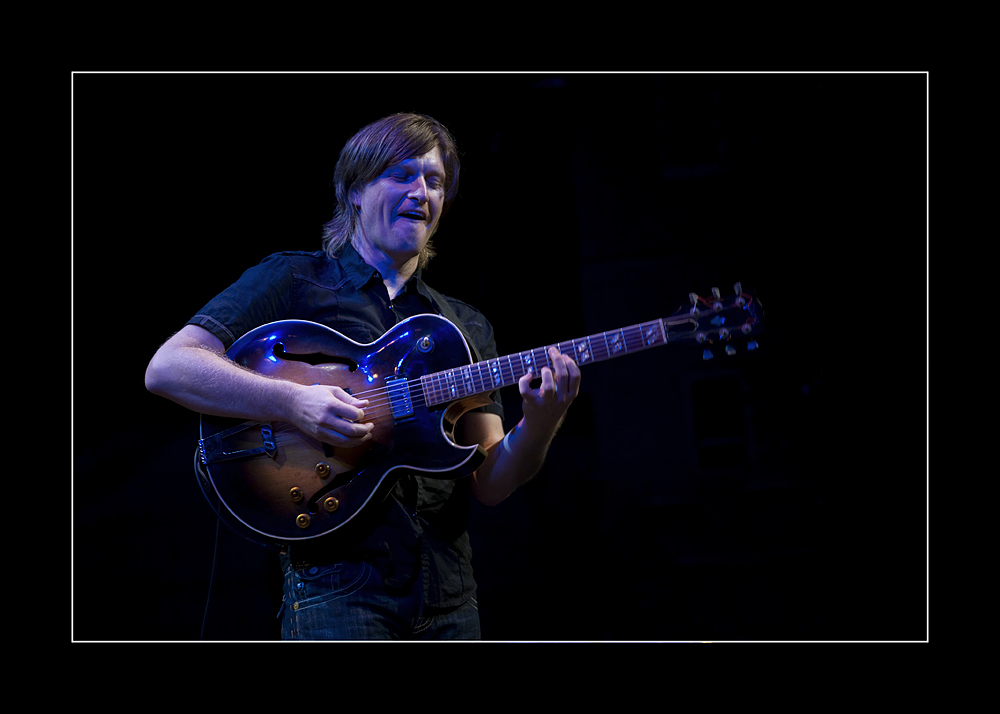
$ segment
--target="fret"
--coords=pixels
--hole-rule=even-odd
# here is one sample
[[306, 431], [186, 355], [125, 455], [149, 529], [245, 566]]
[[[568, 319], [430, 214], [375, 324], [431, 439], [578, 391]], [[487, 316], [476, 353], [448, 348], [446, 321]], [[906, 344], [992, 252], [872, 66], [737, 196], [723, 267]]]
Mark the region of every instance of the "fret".
[[623, 330], [627, 344], [626, 351], [636, 351], [643, 348], [641, 328], [640, 330], [638, 326], [632, 326]]
[[540, 347], [533, 350], [532, 353], [534, 360], [535, 369], [533, 377], [537, 378], [541, 376], [542, 369], [547, 366], [551, 369], [550, 359], [548, 353], [548, 349], [544, 347]]
[[646, 322], [641, 325], [644, 346], [649, 347], [654, 346], [663, 342], [663, 326], [661, 321]]
[[520, 367], [520, 373], [517, 378], [526, 375], [529, 371], [533, 371], [534, 359], [532, 352], [531, 351], [519, 353]]
[[490, 380], [490, 384], [495, 388], [503, 387], [503, 379], [500, 360], [498, 359], [488, 361], [488, 377]]
[[606, 339], [609, 343], [609, 358], [623, 354], [627, 351], [625, 335], [623, 330], [619, 329], [611, 333], [605, 333]]
[[472, 378], [474, 385], [473, 393], [479, 393], [486, 390], [483, 379], [482, 371], [483, 365], [482, 363], [477, 363], [472, 365], [470, 369], [473, 371]]
[[439, 400], [433, 386], [433, 375], [422, 376], [421, 378], [424, 388], [424, 392], [427, 397], [427, 403], [435, 403]]
[[443, 375], [439, 373], [435, 378], [435, 390], [437, 395], [437, 399], [439, 403], [446, 401], [447, 397], [444, 384]]
[[461, 367], [460, 374], [461, 383], [464, 394], [461, 396], [467, 396], [471, 394], [475, 394], [477, 391], [474, 385], [470, 366]]
[[420, 379], [427, 404], [435, 404], [439, 402], [437, 396], [434, 392], [433, 387], [434, 375], [424, 375]]
[[547, 350], [544, 346], [531, 350], [535, 369], [533, 371], [533, 378], [540, 378], [542, 369], [548, 365], [549, 360]]

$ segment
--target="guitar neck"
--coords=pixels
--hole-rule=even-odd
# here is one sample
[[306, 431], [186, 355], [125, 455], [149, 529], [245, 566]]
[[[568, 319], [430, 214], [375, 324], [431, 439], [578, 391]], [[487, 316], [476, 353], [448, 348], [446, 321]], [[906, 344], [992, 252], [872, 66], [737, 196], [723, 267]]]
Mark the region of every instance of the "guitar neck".
[[579, 365], [603, 361], [668, 343], [667, 327], [663, 319], [656, 320], [538, 348], [427, 375], [421, 378], [428, 405], [440, 404], [513, 385], [529, 371], [538, 377], [543, 366], [552, 368], [549, 352], [549, 347], [555, 347], [559, 353], [571, 355]]
[[679, 311], [673, 316], [538, 348], [420, 377], [427, 405], [442, 404], [516, 384], [521, 377], [529, 372], [538, 377], [543, 367], [552, 367], [548, 349], [555, 347], [559, 353], [571, 355], [579, 366], [639, 352], [656, 346], [683, 341], [693, 341], [698, 343], [727, 342], [737, 333], [748, 334], [756, 327], [760, 318], [752, 295], [743, 292], [738, 282], [733, 297], [723, 299], [717, 289], [713, 289], [713, 296], [707, 299], [691, 292], [692, 308], [686, 312]]

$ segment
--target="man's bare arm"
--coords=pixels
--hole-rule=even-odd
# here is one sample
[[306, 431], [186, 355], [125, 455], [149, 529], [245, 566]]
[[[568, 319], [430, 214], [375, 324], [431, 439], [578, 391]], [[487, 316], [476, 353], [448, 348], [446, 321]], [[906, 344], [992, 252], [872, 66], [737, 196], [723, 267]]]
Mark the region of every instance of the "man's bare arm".
[[286, 421], [294, 424], [305, 433], [332, 445], [348, 447], [362, 444], [370, 438], [372, 423], [361, 423], [368, 401], [355, 399], [339, 387], [319, 385], [306, 386], [283, 380], [270, 378], [240, 367], [225, 356], [223, 344], [207, 330], [194, 325], [186, 325], [156, 352], [146, 370], [145, 383], [148, 390], [199, 413], [263, 421]]

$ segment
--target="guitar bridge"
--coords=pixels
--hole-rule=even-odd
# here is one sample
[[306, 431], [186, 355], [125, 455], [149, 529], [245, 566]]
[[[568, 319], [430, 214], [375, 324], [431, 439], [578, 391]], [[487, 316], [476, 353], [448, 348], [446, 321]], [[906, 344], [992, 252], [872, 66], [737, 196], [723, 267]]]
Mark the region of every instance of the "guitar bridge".
[[[271, 458], [275, 458], [276, 450], [271, 423], [245, 422], [235, 426], [199, 440], [199, 452], [202, 463], [206, 465], [218, 462], [244, 458], [260, 454], [265, 454]], [[224, 440], [258, 426], [260, 427], [262, 446], [231, 451], [226, 451]]]

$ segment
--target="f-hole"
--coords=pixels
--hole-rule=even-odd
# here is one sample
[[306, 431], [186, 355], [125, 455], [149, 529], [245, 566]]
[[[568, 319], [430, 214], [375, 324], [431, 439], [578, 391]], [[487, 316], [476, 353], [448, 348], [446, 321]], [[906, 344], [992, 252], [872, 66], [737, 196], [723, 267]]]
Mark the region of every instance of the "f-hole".
[[287, 352], [283, 343], [277, 342], [272, 349], [273, 354], [278, 357], [287, 361], [294, 361], [303, 362], [314, 366], [322, 364], [342, 364], [348, 367], [352, 373], [358, 368], [358, 364], [352, 360], [338, 356], [333, 356], [322, 353], [310, 353], [300, 354]]

